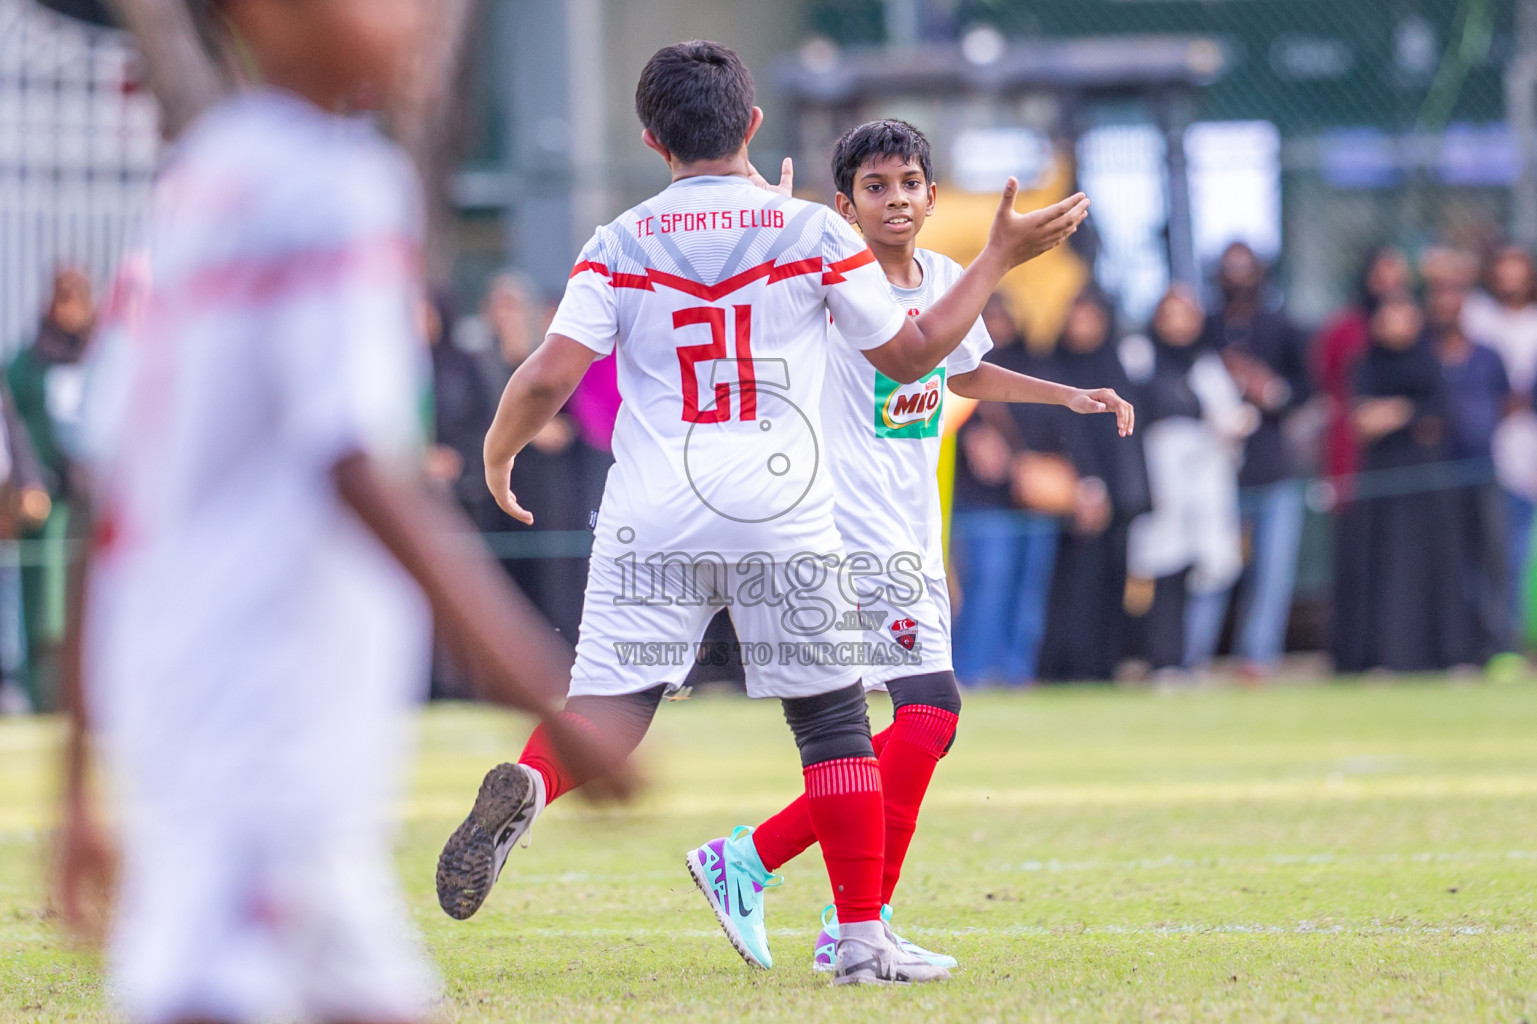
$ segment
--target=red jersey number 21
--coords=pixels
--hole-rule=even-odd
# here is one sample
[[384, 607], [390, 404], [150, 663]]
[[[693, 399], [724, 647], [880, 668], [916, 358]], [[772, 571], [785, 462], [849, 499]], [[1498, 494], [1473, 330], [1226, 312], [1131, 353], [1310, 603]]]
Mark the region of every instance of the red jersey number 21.
[[677, 353], [680, 367], [683, 403], [682, 420], [691, 423], [721, 423], [731, 420], [731, 384], [724, 382], [714, 383], [714, 400], [709, 408], [701, 409], [698, 363], [732, 358], [737, 363], [739, 419], [747, 422], [756, 418], [756, 383], [751, 351], [751, 305], [731, 306], [735, 352], [728, 351], [727, 309], [709, 306], [684, 308], [673, 313], [674, 329], [679, 330], [693, 326], [708, 326], [710, 338], [709, 343], [678, 346]]

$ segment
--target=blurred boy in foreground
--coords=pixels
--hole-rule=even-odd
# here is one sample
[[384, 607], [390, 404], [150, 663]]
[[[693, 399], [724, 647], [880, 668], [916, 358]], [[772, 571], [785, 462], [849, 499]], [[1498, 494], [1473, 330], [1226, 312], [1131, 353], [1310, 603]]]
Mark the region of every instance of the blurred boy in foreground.
[[397, 893], [389, 862], [390, 811], [407, 752], [408, 709], [425, 681], [429, 605], [489, 696], [539, 717], [571, 756], [612, 779], [619, 764], [556, 716], [569, 658], [524, 601], [460, 539], [466, 526], [421, 487], [421, 415], [428, 357], [413, 316], [421, 292], [419, 183], [401, 152], [347, 113], [396, 96], [424, 26], [422, 0], [224, 0], [204, 6], [254, 86], [208, 110], [178, 141], [155, 189], [143, 257], [132, 262], [98, 338], [86, 429], [94, 520], [92, 550], [76, 591], [63, 674], [74, 725], [67, 751], [61, 907], [71, 925], [84, 924], [86, 896], [108, 865], [89, 799], [87, 730], [100, 735], [122, 814], [123, 878], [112, 943], [114, 994], [141, 1021], [306, 1019], [403, 1022], [424, 1014], [436, 988]]

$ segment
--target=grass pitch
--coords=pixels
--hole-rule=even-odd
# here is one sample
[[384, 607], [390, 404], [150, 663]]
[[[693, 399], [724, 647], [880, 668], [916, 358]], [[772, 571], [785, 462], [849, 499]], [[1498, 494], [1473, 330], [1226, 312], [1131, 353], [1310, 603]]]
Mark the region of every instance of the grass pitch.
[[[833, 991], [808, 965], [827, 882], [814, 853], [790, 865], [768, 904], [777, 968], [751, 973], [724, 940], [681, 863], [688, 847], [772, 812], [799, 787], [793, 743], [775, 705], [714, 696], [663, 707], [645, 752], [653, 789], [636, 807], [603, 811], [565, 800], [541, 820], [476, 918], [456, 924], [437, 909], [431, 883], [438, 846], [465, 812], [485, 767], [516, 752], [527, 728], [506, 714], [471, 708], [434, 708], [423, 715], [422, 755], [406, 810], [399, 864], [412, 908], [445, 977], [447, 1020], [985, 1021], [990, 1020], [1537, 1021], [1537, 687], [1414, 682], [1204, 692], [1170, 697], [1101, 688], [969, 695], [955, 752], [941, 766], [897, 897], [899, 929], [926, 945], [954, 953], [964, 965], [949, 984], [904, 990]], [[0, 721], [0, 1021], [107, 1020], [97, 959], [64, 943], [47, 916], [41, 865], [51, 808], [56, 723]]]

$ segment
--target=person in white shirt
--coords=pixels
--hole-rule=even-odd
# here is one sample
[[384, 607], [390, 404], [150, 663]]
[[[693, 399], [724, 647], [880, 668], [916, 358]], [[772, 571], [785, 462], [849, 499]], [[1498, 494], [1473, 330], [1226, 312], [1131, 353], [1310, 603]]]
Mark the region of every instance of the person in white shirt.
[[[946, 976], [889, 945], [879, 921], [883, 823], [880, 784], [860, 680], [870, 641], [844, 630], [850, 603], [820, 420], [829, 313], [848, 343], [894, 380], [910, 383], [930, 373], [962, 340], [1004, 271], [1066, 239], [1086, 212], [1082, 195], [1022, 217], [1012, 209], [1017, 183], [1007, 185], [987, 249], [947, 294], [917, 318], [892, 302], [874, 255], [832, 210], [755, 186], [746, 147], [761, 122], [749, 74], [735, 53], [717, 43], [694, 41], [663, 48], [647, 62], [635, 95], [646, 142], [670, 167], [673, 185], [599, 229], [584, 247], [545, 342], [510, 380], [485, 446], [488, 484], [505, 510], [526, 522], [533, 517], [507, 489], [513, 458], [565, 401], [594, 359], [613, 351], [623, 403], [614, 436], [615, 461], [601, 504], [567, 713], [601, 732], [639, 742], [666, 687], [681, 680], [708, 620], [727, 606], [742, 643], [749, 695], [780, 698], [800, 749], [810, 805], [846, 928], [835, 984], [931, 980]], [[487, 775], [473, 811], [444, 847], [438, 874], [440, 904], [453, 916], [466, 918], [480, 906], [511, 848], [547, 802], [582, 781], [550, 754], [537, 729], [517, 764], [500, 765]], [[730, 875], [718, 855], [690, 858], [690, 871], [728, 919], [756, 904], [759, 881]]]
[[[895, 640], [890, 658], [865, 670], [864, 688], [889, 691], [894, 709], [894, 724], [875, 738], [885, 803], [885, 850], [881, 889], [882, 917], [889, 921], [891, 900], [933, 771], [954, 740], [962, 700], [951, 660], [951, 613], [943, 553], [938, 471], [947, 392], [982, 401], [1048, 403], [1085, 413], [1114, 413], [1124, 437], [1135, 426], [1133, 408], [1111, 389], [1079, 389], [1023, 375], [982, 360], [993, 344], [982, 319], [974, 321], [959, 346], [926, 376], [902, 384], [879, 370], [846, 338], [836, 315], [829, 326], [828, 374], [821, 407], [826, 452], [834, 482], [835, 517], [849, 564], [857, 567], [853, 583], [861, 625]], [[917, 237], [938, 200], [929, 142], [920, 130], [903, 121], [879, 120], [851, 129], [834, 146], [833, 169], [839, 212], [861, 235], [878, 261], [891, 297], [912, 318], [931, 308], [962, 277], [962, 268], [947, 257], [916, 246]], [[800, 798], [759, 826], [722, 841], [725, 856], [771, 873], [818, 841], [806, 798]], [[812, 958], [817, 970], [833, 970], [840, 930], [829, 907]], [[738, 948], [751, 963], [770, 964], [760, 910]], [[890, 933], [902, 950], [938, 967], [955, 967], [954, 958], [930, 952]]]
[[[67, 750], [61, 907], [71, 924], [86, 924], [88, 898], [107, 863], [87, 784], [89, 736], [99, 736], [120, 814], [124, 872], [110, 949], [114, 993], [134, 1021], [406, 1021], [426, 1016], [438, 988], [395, 886], [389, 840], [413, 704], [425, 694], [430, 604], [491, 696], [548, 720], [566, 756], [603, 775], [617, 762], [555, 714], [566, 663], [549, 632], [485, 557], [473, 558], [460, 539], [468, 529], [421, 482], [427, 349], [414, 321], [422, 283], [420, 186], [404, 154], [347, 112], [361, 94], [388, 98], [422, 28], [414, 2], [228, 0], [220, 10], [267, 85], [239, 92], [205, 112], [173, 146], [154, 190], [142, 249], [127, 265], [93, 351], [84, 427], [92, 524], [90, 558], [75, 585], [64, 677], [74, 724]], [[521, 632], [526, 643], [514, 658], [503, 641]]]
[[1183, 285], [1172, 285], [1155, 308], [1147, 336], [1134, 335], [1122, 340], [1121, 353], [1131, 381], [1139, 387], [1144, 417], [1144, 443], [1152, 508], [1132, 521], [1128, 539], [1128, 573], [1134, 579], [1153, 582], [1153, 597], [1146, 618], [1146, 654], [1155, 671], [1172, 681], [1208, 663], [1216, 650], [1228, 593], [1242, 572], [1242, 539], [1238, 478], [1243, 440], [1258, 426], [1258, 412], [1247, 404], [1220, 356], [1201, 343], [1205, 317], [1195, 293]]

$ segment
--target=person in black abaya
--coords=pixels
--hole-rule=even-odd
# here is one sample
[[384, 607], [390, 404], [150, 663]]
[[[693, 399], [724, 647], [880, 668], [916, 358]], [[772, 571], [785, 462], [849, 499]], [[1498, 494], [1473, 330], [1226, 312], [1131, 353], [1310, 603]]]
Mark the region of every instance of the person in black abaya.
[[1360, 595], [1359, 628], [1335, 636], [1336, 668], [1344, 673], [1379, 668], [1405, 672], [1441, 670], [1463, 662], [1471, 656], [1469, 618], [1462, 592], [1462, 557], [1454, 492], [1436, 486], [1436, 465], [1446, 460], [1450, 434], [1450, 407], [1441, 368], [1424, 335], [1421, 310], [1406, 292], [1385, 297], [1370, 319], [1371, 344], [1359, 368], [1351, 425], [1364, 450], [1356, 500], [1345, 515], [1354, 520], [1343, 534], [1354, 539], [1353, 550], [1339, 550], [1347, 571], [1359, 575], [1352, 589]]
[[[584, 444], [569, 412], [564, 410], [539, 431], [514, 462], [510, 483], [515, 494], [538, 495], [534, 524], [525, 526], [503, 513], [493, 500], [486, 505], [478, 525], [489, 536], [506, 572], [569, 642], [576, 643], [587, 576], [587, 556], [571, 549], [571, 537], [591, 527], [592, 504], [584, 470], [593, 454]], [[523, 276], [509, 271], [494, 278], [484, 299], [482, 315], [491, 332], [491, 345], [481, 364], [493, 413], [512, 374], [542, 341], [549, 314]], [[546, 532], [565, 533], [566, 540], [551, 541], [539, 535]]]
[[424, 301], [422, 312], [423, 326], [429, 345], [432, 368], [432, 427], [434, 446], [428, 460], [434, 474], [449, 491], [472, 520], [479, 524], [496, 504], [484, 482], [481, 452], [483, 439], [495, 410], [484, 377], [474, 356], [460, 348], [454, 341], [456, 314], [446, 295], [437, 291]]
[[[1110, 679], [1122, 653], [1126, 619], [1124, 600], [1127, 571], [1127, 536], [1131, 519], [1151, 508], [1141, 434], [1121, 439], [1114, 425], [1094, 417], [1063, 417], [1065, 449], [1079, 477], [1076, 514], [1068, 521], [1059, 542], [1040, 669], [1042, 679], [1064, 681]], [[1092, 287], [1079, 295], [1070, 308], [1056, 348], [1056, 379], [1075, 387], [1109, 386], [1124, 395], [1134, 393], [1113, 345], [1113, 316], [1107, 300]]]

